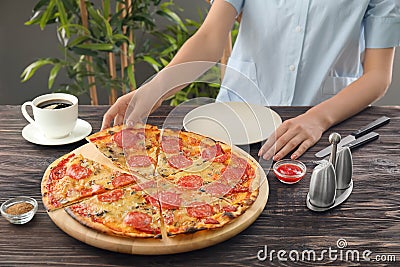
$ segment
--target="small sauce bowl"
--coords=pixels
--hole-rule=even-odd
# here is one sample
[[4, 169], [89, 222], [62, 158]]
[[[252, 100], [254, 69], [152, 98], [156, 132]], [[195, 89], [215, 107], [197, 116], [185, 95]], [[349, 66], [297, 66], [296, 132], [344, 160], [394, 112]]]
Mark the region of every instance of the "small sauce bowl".
[[10, 223], [15, 224], [24, 224], [30, 221], [34, 216], [38, 208], [38, 204], [36, 200], [32, 198], [24, 196], [13, 198], [4, 202], [0, 207], [1, 215], [7, 219]]
[[302, 179], [305, 176], [306, 172], [306, 166], [301, 161], [288, 159], [282, 159], [284, 160], [277, 161], [273, 166], [273, 170], [275, 175], [278, 179], [280, 181], [283, 183], [288, 184], [292, 184], [296, 183]]

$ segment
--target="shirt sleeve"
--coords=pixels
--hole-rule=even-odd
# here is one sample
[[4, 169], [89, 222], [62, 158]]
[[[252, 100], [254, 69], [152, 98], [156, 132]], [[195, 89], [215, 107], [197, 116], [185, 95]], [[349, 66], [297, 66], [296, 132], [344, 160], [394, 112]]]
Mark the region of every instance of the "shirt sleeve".
[[[244, 4], [245, 0], [224, 0], [229, 3], [236, 9], [238, 15], [239, 14], [240, 14]], [[214, 1], [215, 0], [211, 0], [210, 3], [212, 4]]]
[[364, 29], [366, 48], [386, 48], [391, 47], [400, 46], [400, 0], [371, 0], [368, 7], [364, 17]]

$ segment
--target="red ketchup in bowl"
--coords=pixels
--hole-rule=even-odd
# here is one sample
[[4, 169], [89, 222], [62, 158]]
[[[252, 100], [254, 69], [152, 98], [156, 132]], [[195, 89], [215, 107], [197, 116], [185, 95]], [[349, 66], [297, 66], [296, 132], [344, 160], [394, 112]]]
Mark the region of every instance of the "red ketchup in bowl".
[[305, 176], [306, 170], [306, 166], [301, 162], [297, 160], [283, 160], [276, 162], [273, 167], [273, 170], [276, 176], [281, 182], [289, 184], [297, 183], [299, 181]]

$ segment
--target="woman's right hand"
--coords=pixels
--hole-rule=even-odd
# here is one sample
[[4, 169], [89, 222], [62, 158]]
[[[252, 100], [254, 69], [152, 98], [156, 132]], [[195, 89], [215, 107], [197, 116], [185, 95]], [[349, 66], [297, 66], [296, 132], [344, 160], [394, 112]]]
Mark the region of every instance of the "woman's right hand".
[[128, 107], [136, 91], [132, 91], [132, 92], [126, 94], [118, 98], [116, 102], [110, 107], [104, 115], [103, 118], [101, 130], [105, 129], [113, 125], [110, 124], [112, 124], [117, 125], [122, 124]]
[[119, 125], [123, 123], [128, 125], [133, 124], [140, 121], [147, 116], [161, 105], [163, 99], [161, 95], [151, 88], [145, 88], [150, 84], [146, 84], [146, 85], [136, 90], [122, 96], [117, 99], [117, 100], [109, 109], [105, 114], [103, 118], [102, 126], [102, 130], [111, 126], [112, 121], [114, 125]]

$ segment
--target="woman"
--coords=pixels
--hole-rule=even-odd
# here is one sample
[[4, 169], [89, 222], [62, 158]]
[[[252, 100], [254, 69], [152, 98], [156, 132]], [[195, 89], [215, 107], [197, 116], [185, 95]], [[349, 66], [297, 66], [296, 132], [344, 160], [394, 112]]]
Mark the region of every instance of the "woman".
[[[242, 13], [239, 33], [228, 65], [251, 79], [260, 89], [261, 98], [250, 94], [241, 94], [247, 102], [257, 102], [265, 98], [266, 102], [260, 101], [265, 105], [314, 105], [306, 113], [283, 122], [268, 139], [259, 151], [259, 155], [266, 159], [279, 160], [294, 150], [291, 158], [296, 159], [319, 140], [323, 132], [332, 126], [359, 112], [384, 95], [391, 82], [394, 53], [394, 47], [400, 45], [400, 0], [268, 0], [215, 0], [206, 19], [200, 28], [183, 46], [167, 67], [178, 66], [183, 63], [197, 61], [218, 61], [222, 54], [227, 37], [238, 14]], [[139, 89], [121, 97], [117, 101], [105, 114], [102, 127], [108, 127], [111, 123], [120, 124], [130, 102], [132, 106], [129, 118], [133, 120], [144, 115], [154, 109], [152, 103], [159, 103], [168, 96], [181, 89], [179, 86], [168, 93], [162, 85], [169, 71], [162, 71], [150, 82]], [[226, 101], [237, 101], [235, 91], [221, 89], [217, 100]], [[233, 86], [243, 84], [241, 79], [227, 72], [223, 83]]]

